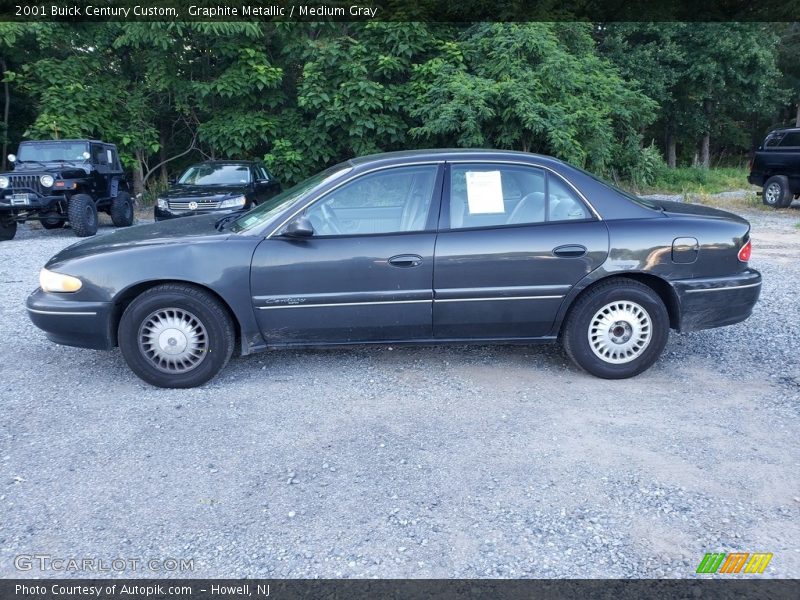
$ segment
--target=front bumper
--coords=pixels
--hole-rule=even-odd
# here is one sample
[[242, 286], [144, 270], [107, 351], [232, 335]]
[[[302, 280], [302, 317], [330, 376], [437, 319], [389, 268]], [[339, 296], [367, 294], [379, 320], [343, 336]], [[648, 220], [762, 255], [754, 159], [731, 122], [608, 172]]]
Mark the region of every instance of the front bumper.
[[16, 214], [23, 213], [33, 213], [48, 212], [55, 209], [58, 202], [65, 199], [63, 195], [51, 196], [44, 196], [32, 193], [27, 193], [28, 198], [26, 203], [15, 203], [11, 197], [11, 193], [6, 192], [0, 196], [0, 212]]
[[46, 293], [39, 287], [26, 299], [26, 307], [30, 318], [34, 325], [43, 330], [51, 341], [65, 345], [96, 349], [111, 349], [116, 343], [116, 336], [111, 326], [114, 307], [113, 302], [89, 302], [72, 300], [70, 294]]
[[761, 273], [753, 269], [749, 269], [736, 275], [714, 278], [701, 278], [686, 280], [678, 280], [672, 282], [678, 300], [680, 312], [680, 321], [678, 329], [682, 331], [694, 331], [734, 324], [745, 320], [750, 316], [760, 294], [762, 283]]
[[154, 206], [154, 221], [160, 221], [183, 217], [204, 215], [211, 214], [217, 214], [222, 216], [235, 210], [240, 210], [240, 208], [225, 208], [217, 209], [189, 210], [173, 211], [169, 209], [165, 209]]

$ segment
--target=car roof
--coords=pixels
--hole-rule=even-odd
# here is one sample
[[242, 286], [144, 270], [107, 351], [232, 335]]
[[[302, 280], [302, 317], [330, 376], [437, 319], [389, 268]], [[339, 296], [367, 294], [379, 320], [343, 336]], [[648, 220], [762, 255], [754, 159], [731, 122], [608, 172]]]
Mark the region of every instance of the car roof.
[[90, 139], [55, 139], [51, 140], [27, 140], [20, 143], [23, 144], [28, 144], [51, 143], [75, 143], [79, 142], [88, 143], [92, 143], [111, 146], [114, 146], [114, 144], [109, 143], [98, 140]]
[[389, 152], [362, 156], [351, 159], [346, 163], [355, 166], [366, 164], [400, 162], [405, 162], [410, 159], [443, 161], [452, 160], [502, 160], [532, 162], [543, 164], [566, 164], [558, 159], [549, 156], [525, 152], [509, 150], [467, 148], [469, 149], [450, 148], [446, 149], [426, 149]]
[[245, 160], [208, 160], [197, 163], [195, 163], [191, 166], [206, 165], [220, 165], [224, 164], [241, 165], [251, 165], [260, 164], [259, 161]]

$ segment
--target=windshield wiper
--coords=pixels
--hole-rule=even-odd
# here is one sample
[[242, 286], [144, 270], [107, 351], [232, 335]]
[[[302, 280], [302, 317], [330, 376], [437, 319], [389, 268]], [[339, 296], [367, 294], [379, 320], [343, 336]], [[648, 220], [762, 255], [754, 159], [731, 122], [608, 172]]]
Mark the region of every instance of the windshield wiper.
[[219, 231], [223, 231], [229, 222], [234, 219], [239, 217], [242, 213], [251, 210], [248, 208], [243, 208], [235, 211], [219, 219], [215, 223], [215, 228]]

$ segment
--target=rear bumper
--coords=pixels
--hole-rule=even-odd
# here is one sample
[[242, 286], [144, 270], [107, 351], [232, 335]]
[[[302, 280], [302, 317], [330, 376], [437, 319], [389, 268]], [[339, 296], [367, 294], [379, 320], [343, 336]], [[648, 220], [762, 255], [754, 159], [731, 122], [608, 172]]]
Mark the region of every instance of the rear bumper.
[[678, 329], [682, 331], [694, 331], [734, 324], [745, 320], [750, 316], [760, 294], [762, 282], [761, 274], [752, 268], [738, 274], [716, 278], [702, 278], [687, 280], [678, 280], [672, 282], [678, 301], [680, 310], [680, 323]]
[[65, 345], [96, 349], [111, 349], [115, 344], [115, 336], [111, 328], [114, 305], [110, 302], [84, 302], [71, 300], [69, 294], [59, 294], [47, 293], [39, 288], [26, 299], [26, 307], [30, 318], [34, 325], [43, 330], [51, 341]]
[[750, 184], [762, 187], [766, 178], [762, 174], [758, 173], [749, 173], [747, 180]]

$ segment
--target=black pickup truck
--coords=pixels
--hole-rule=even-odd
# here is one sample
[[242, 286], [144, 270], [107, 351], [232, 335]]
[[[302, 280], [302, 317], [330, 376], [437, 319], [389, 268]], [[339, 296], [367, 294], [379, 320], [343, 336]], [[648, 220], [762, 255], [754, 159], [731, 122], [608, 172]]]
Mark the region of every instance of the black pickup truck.
[[776, 208], [784, 208], [789, 206], [793, 200], [800, 197], [800, 128], [783, 128], [771, 131], [757, 150], [752, 162], [748, 182], [763, 188], [762, 200], [764, 204]]

